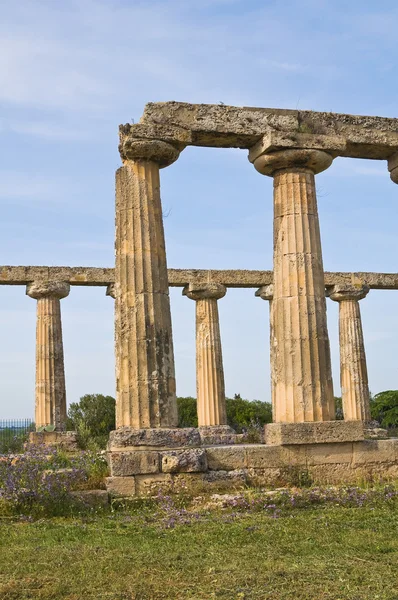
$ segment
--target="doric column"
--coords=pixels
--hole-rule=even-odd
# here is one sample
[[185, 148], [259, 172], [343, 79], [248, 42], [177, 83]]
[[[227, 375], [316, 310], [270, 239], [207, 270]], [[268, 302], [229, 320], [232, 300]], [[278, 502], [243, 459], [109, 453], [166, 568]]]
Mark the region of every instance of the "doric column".
[[332, 156], [323, 151], [290, 149], [272, 152], [268, 154], [251, 152], [250, 158], [258, 172], [274, 177], [274, 279], [273, 312], [273, 338], [275, 422], [305, 422], [334, 420], [335, 414], [329, 343], [327, 328], [324, 276], [314, 174], [326, 169], [332, 162]]
[[177, 423], [174, 359], [166, 255], [160, 192], [159, 168], [170, 165], [179, 157], [179, 151], [173, 145], [161, 141], [132, 139], [125, 127], [120, 127], [121, 142], [119, 148], [124, 165], [116, 172], [116, 212], [115, 325], [117, 397], [116, 402], [116, 426], [138, 428], [176, 427]]
[[328, 290], [328, 294], [331, 299], [339, 303], [339, 331], [340, 353], [340, 375], [343, 411], [345, 420], [361, 420], [365, 422], [371, 421], [370, 410], [370, 399], [366, 359], [359, 301], [367, 295], [369, 288], [365, 286], [336, 285]]
[[226, 295], [226, 287], [216, 283], [207, 283], [202, 285], [189, 285], [184, 288], [183, 294], [196, 302], [196, 371], [198, 423], [199, 427], [206, 426], [227, 425], [224, 376], [217, 300]]
[[276, 412], [275, 401], [275, 395], [274, 391], [275, 387], [275, 369], [274, 346], [274, 336], [273, 313], [273, 284], [269, 284], [261, 287], [256, 291], [255, 296], [263, 299], [269, 302], [270, 330], [270, 364], [271, 386], [272, 413], [274, 416]]
[[66, 423], [66, 396], [63, 347], [60, 300], [69, 295], [70, 287], [68, 282], [53, 281], [51, 282], [33, 282], [27, 285], [26, 294], [37, 300], [36, 354], [35, 420], [36, 427], [54, 425], [57, 431], [65, 430]]

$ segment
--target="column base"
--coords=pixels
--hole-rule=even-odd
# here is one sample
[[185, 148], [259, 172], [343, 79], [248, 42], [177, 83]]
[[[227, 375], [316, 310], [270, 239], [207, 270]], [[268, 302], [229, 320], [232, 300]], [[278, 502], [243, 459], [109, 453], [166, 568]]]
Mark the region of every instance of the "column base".
[[79, 449], [77, 442], [77, 433], [72, 431], [62, 431], [64, 432], [56, 431], [51, 432], [45, 431], [39, 432], [29, 432], [29, 443], [35, 445], [56, 446], [68, 451], [78, 451]]
[[150, 479], [163, 480], [173, 474], [203, 473], [207, 472], [208, 468], [205, 446], [226, 445], [236, 444], [243, 436], [236, 434], [230, 426], [208, 426], [197, 428], [159, 428], [135, 429], [128, 427], [121, 428], [110, 433], [107, 456], [111, 476], [106, 483], [111, 493], [117, 493], [124, 489], [127, 491], [134, 488], [131, 478], [144, 476]]
[[243, 440], [243, 434], [237, 434], [234, 429], [227, 425], [215, 425], [213, 426], [201, 426], [198, 428], [201, 439], [203, 445], [217, 445], [234, 444]]
[[321, 421], [319, 422], [285, 423], [271, 423], [265, 425], [265, 439], [267, 445], [286, 445], [305, 444], [324, 443], [360, 441], [364, 439], [364, 429], [362, 421]]

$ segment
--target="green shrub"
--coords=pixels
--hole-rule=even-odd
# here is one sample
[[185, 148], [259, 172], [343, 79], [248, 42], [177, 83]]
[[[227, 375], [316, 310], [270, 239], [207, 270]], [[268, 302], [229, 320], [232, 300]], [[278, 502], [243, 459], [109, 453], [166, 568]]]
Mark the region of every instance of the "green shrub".
[[250, 401], [241, 398], [240, 394], [235, 394], [234, 398], [227, 398], [226, 400], [227, 420], [229, 425], [238, 432], [246, 431], [251, 428], [262, 428], [264, 424], [272, 422], [272, 408], [270, 403], [257, 400]]
[[198, 427], [197, 406], [197, 402], [195, 398], [191, 397], [177, 397], [178, 417], [178, 427]]
[[[250, 431], [258, 428], [262, 428], [264, 424], [272, 421], [272, 412], [270, 403], [257, 400], [251, 401], [243, 399], [237, 393], [234, 398], [226, 398], [227, 421], [229, 425], [234, 428], [237, 432]], [[197, 402], [195, 398], [189, 397], [181, 397], [177, 399], [179, 420], [178, 427], [198, 427], [197, 410]]]
[[380, 423], [382, 427], [398, 427], [398, 390], [387, 390], [389, 391], [384, 391], [377, 394], [371, 399], [371, 416]]
[[110, 431], [115, 430], [115, 399], [110, 396], [105, 396], [101, 394], [87, 394], [81, 397], [79, 403], [73, 403], [69, 406], [68, 415], [67, 429], [76, 431], [78, 435], [78, 443], [82, 449], [86, 449], [105, 448], [107, 443]]

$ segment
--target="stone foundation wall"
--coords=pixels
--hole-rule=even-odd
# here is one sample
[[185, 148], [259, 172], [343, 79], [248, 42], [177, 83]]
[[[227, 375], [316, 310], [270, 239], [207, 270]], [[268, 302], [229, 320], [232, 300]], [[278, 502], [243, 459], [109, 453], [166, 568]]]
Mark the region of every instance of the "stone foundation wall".
[[398, 479], [398, 439], [389, 439], [323, 444], [312, 444], [285, 446], [271, 446], [262, 444], [215, 446], [167, 449], [141, 449], [114, 451], [108, 453], [112, 476], [107, 479], [107, 489], [114, 496], [142, 496], [155, 493], [159, 485], [168, 487], [183, 483], [192, 494], [204, 491], [221, 491], [227, 489], [240, 489], [246, 486], [266, 486], [299, 485], [304, 481], [320, 485], [339, 484], [356, 484], [366, 481], [383, 481]]

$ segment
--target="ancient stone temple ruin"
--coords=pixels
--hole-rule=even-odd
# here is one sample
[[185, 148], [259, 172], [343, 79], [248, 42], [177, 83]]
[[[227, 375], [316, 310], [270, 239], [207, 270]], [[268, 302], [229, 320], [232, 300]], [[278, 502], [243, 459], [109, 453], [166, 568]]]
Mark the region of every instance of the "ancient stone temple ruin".
[[[73, 285], [105, 286], [115, 303], [116, 398], [116, 430], [110, 434], [108, 453], [111, 475], [108, 480], [108, 491], [121, 496], [147, 493], [156, 485], [177, 480], [215, 488], [252, 483], [279, 483], [290, 469], [308, 469], [315, 482], [350, 482], [375, 474], [388, 478], [398, 475], [398, 439], [365, 439], [364, 430], [370, 419], [367, 368], [359, 302], [373, 289], [398, 289], [398, 274], [324, 272], [315, 186], [315, 175], [329, 168], [337, 156], [385, 160], [393, 182], [398, 183], [398, 120], [307, 111], [249, 108], [171, 102], [148, 104], [138, 124], [120, 126], [120, 154], [124, 165], [116, 172], [116, 269], [52, 267], [0, 267], [0, 284], [27, 284], [27, 294], [37, 300], [36, 425], [55, 425], [57, 438], [62, 440], [66, 410], [60, 303]], [[274, 250], [273, 271], [168, 270], [160, 198], [160, 170], [171, 165], [188, 146], [248, 149], [248, 158], [257, 173], [274, 179]], [[253, 288], [256, 296], [269, 302], [271, 379], [273, 422], [265, 427], [263, 444], [247, 444], [227, 425], [223, 366], [218, 305], [229, 287]], [[181, 287], [184, 295], [196, 304], [196, 363], [199, 428], [177, 428], [176, 388], [169, 294], [169, 286]], [[339, 303], [341, 378], [344, 421], [336, 421], [325, 298]]]

